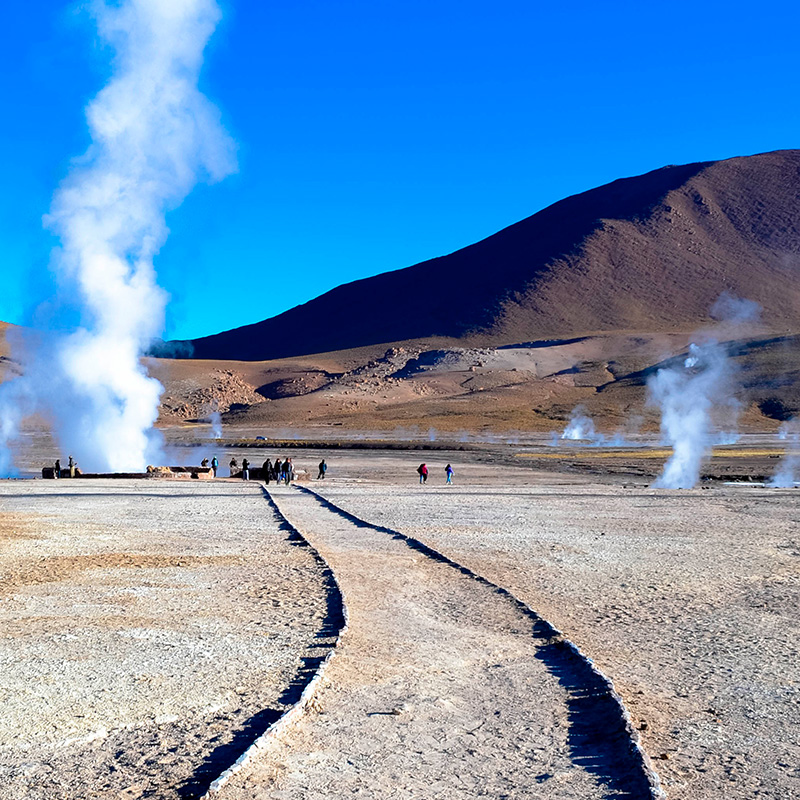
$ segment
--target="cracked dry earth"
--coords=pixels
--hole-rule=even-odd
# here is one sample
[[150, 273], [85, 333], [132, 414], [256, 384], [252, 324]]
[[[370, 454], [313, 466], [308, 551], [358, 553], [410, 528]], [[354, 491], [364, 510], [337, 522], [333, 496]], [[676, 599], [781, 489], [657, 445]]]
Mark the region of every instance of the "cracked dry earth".
[[[347, 518], [308, 493], [293, 489], [272, 489], [271, 494], [284, 515], [328, 561], [342, 588], [349, 612], [349, 626], [308, 711], [300, 721], [265, 748], [220, 791], [222, 800], [352, 797], [375, 798], [557, 798], [651, 797], [643, 772], [630, 755], [629, 736], [611, 719], [594, 716], [593, 699], [585, 687], [569, 687], [572, 666], [562, 659], [550, 664], [531, 618], [492, 587], [414, 549], [403, 540]], [[587, 728], [602, 727], [606, 742], [599, 747]], [[580, 702], [590, 705], [580, 714]]]
[[187, 483], [134, 480], [0, 482], [0, 799], [9, 800], [84, 800], [88, 798], [198, 798], [252, 739], [296, 700], [297, 684], [333, 643], [328, 633], [328, 577], [317, 556], [279, 523], [258, 486], [227, 482]]

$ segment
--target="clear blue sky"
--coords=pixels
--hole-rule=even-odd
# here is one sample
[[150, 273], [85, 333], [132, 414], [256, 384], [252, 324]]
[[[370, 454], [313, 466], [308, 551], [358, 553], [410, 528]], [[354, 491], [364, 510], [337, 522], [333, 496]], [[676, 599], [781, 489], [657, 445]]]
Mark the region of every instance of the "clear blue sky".
[[[225, 126], [238, 143], [239, 172], [218, 185], [198, 187], [168, 219], [172, 234], [156, 261], [161, 283], [170, 293], [166, 338], [183, 338], [207, 334], [269, 317], [342, 283], [448, 253], [516, 222], [564, 196], [664, 165], [798, 147], [798, 8], [795, 3], [675, 2], [671, 4], [444, 0], [222, 0], [224, 16], [207, 53], [201, 88], [221, 109]], [[40, 224], [55, 187], [88, 144], [83, 108], [109, 77], [108, 53], [97, 46], [91, 19], [72, 3], [41, 0], [6, 4], [0, 39], [0, 86], [5, 112], [0, 132], [0, 224], [0, 319], [23, 324], [53, 289], [47, 262], [54, 241]]]

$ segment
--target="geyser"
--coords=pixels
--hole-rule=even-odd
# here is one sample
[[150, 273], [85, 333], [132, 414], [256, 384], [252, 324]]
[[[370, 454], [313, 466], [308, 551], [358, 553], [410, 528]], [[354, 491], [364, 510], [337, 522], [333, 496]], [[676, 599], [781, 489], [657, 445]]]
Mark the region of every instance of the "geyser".
[[[159, 462], [160, 438], [154, 429], [162, 386], [147, 374], [139, 359], [153, 338], [162, 333], [166, 295], [157, 285], [153, 259], [166, 238], [165, 211], [177, 207], [198, 180], [217, 181], [232, 171], [235, 165], [233, 144], [220, 125], [218, 112], [197, 88], [203, 50], [221, 15], [215, 0], [125, 0], [121, 3], [94, 5], [99, 35], [116, 50], [113, 77], [86, 109], [93, 144], [56, 192], [46, 225], [59, 235], [62, 245], [52, 256], [59, 286], [58, 306], [78, 308], [81, 326], [67, 334], [47, 337], [46, 344], [37, 346], [25, 364], [25, 375], [2, 387], [2, 428], [6, 442], [14, 435], [14, 418], [21, 410], [21, 398], [27, 398], [23, 412], [43, 411], [52, 419], [63, 452], [74, 452], [89, 471], [142, 471], [149, 462]], [[11, 386], [21, 380], [26, 386]]]
[[596, 432], [593, 420], [588, 416], [584, 407], [579, 405], [570, 413], [570, 417], [567, 425], [561, 435], [561, 439], [576, 441], [590, 441], [594, 442], [603, 438]]
[[671, 489], [692, 488], [698, 483], [702, 461], [711, 453], [711, 415], [715, 405], [728, 402], [730, 370], [727, 354], [722, 346], [713, 341], [702, 345], [691, 344], [687, 355], [681, 364], [659, 370], [648, 382], [648, 403], [660, 405], [662, 433], [674, 450], [653, 486]]
[[782, 424], [779, 431], [778, 438], [787, 442], [786, 450], [774, 475], [767, 485], [774, 488], [793, 488], [800, 475], [800, 456], [797, 452], [797, 448], [800, 443], [800, 419], [794, 418]]

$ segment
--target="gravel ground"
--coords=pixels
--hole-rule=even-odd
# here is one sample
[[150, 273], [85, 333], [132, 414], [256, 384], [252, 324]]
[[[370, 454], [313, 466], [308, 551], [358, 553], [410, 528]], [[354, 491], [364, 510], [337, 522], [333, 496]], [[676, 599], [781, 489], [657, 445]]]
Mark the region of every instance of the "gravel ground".
[[714, 798], [800, 798], [800, 668], [798, 649], [800, 585], [800, 540], [797, 492], [737, 487], [671, 492], [597, 485], [552, 486], [553, 475], [532, 476], [527, 487], [503, 488], [497, 479], [482, 486], [385, 487], [326, 483], [324, 495], [358, 516], [417, 537], [521, 597], [592, 656], [621, 692], [672, 800], [710, 800]]
[[294, 697], [293, 681], [301, 679], [326, 648], [327, 581], [313, 551], [287, 536], [257, 486], [231, 482], [73, 481], [0, 482], [0, 703], [0, 799], [196, 797]]

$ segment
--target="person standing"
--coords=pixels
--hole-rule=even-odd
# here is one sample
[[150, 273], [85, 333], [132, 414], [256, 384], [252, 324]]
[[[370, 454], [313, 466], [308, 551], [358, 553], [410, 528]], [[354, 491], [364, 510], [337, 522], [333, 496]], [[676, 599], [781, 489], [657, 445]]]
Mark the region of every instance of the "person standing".
[[58, 478], [62, 477], [60, 475], [61, 470], [60, 459], [56, 459], [54, 466], [54, 478], [58, 479]]
[[321, 480], [325, 478], [325, 474], [327, 470], [327, 466], [324, 458], [319, 465], [318, 480]]
[[263, 462], [261, 476], [264, 481], [266, 485], [269, 485], [272, 477], [272, 465], [269, 458]]
[[242, 463], [242, 479], [245, 481], [249, 481], [249, 461], [245, 458]]
[[446, 484], [452, 484], [453, 469], [451, 465], [448, 463], [445, 468], [446, 478]]
[[426, 483], [428, 475], [428, 469], [426, 463], [421, 463], [417, 470], [419, 476], [419, 480], [420, 484]]
[[75, 478], [75, 472], [76, 466], [72, 456], [70, 455], [68, 458], [68, 462], [69, 478]]
[[216, 455], [212, 457], [211, 464], [212, 473], [214, 478], [218, 477], [217, 476], [218, 466], [219, 463]]
[[233, 457], [232, 457], [229, 463], [230, 477], [234, 477], [234, 473], [236, 469], [238, 466], [237, 460]]
[[285, 481], [286, 485], [289, 485], [293, 478], [293, 466], [291, 458], [287, 458], [284, 464], [285, 476]]

